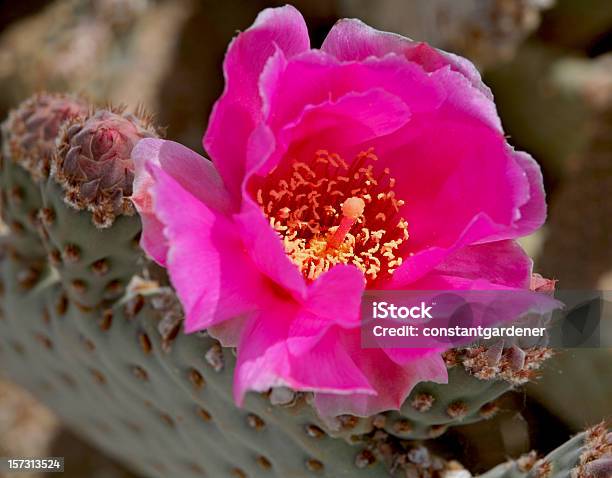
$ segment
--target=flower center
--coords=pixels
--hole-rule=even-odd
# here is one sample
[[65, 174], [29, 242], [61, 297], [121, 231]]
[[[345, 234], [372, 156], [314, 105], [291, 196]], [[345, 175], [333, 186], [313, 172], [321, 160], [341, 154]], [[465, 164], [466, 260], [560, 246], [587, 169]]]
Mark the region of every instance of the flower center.
[[404, 201], [395, 197], [395, 181], [388, 168], [375, 175], [373, 164], [379, 159], [370, 149], [359, 154], [349, 166], [339, 155], [319, 150], [311, 162], [294, 161], [289, 171], [274, 170], [256, 192], [257, 201], [282, 240], [285, 251], [307, 279], [313, 280], [336, 264], [353, 264], [363, 272], [368, 283], [390, 276], [403, 262], [398, 250], [408, 238], [408, 222], [398, 214]]

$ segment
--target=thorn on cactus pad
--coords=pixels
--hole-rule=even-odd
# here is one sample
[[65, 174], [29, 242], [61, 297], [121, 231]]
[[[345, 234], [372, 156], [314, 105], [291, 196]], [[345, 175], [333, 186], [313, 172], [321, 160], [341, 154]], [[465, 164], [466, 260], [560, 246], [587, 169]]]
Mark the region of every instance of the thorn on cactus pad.
[[65, 315], [68, 309], [69, 302], [68, 301], [68, 297], [64, 294], [62, 294], [59, 298], [57, 302], [55, 307], [56, 313], [60, 316], [61, 316]]
[[467, 414], [469, 410], [468, 406], [464, 402], [457, 401], [448, 406], [446, 412], [448, 416], [454, 419], [460, 419], [464, 418]]
[[99, 277], [101, 277], [105, 275], [109, 272], [110, 268], [108, 260], [104, 259], [99, 259], [91, 265], [91, 269], [94, 274]]
[[28, 222], [33, 229], [39, 229], [41, 225], [40, 226], [40, 222], [38, 214], [38, 210], [34, 209], [29, 212], [27, 216]]
[[150, 354], [152, 350], [152, 344], [150, 340], [150, 339], [146, 333], [140, 333], [138, 338], [141, 348], [145, 354], [146, 355]]
[[121, 281], [116, 279], [111, 281], [105, 286], [104, 293], [104, 299], [113, 299], [122, 293], [123, 289]]
[[49, 350], [53, 350], [53, 343], [49, 337], [43, 334], [37, 333], [35, 336], [36, 340], [45, 348]]
[[25, 231], [25, 228], [22, 223], [16, 220], [9, 222], [9, 226], [12, 232], [18, 235], [22, 235]]
[[307, 460], [305, 464], [307, 469], [310, 471], [315, 473], [319, 473], [323, 471], [324, 467], [323, 463], [318, 460], [312, 458]]
[[363, 469], [368, 467], [376, 463], [376, 458], [373, 452], [369, 450], [366, 449], [359, 452], [355, 459], [355, 466], [358, 468]]
[[337, 417], [337, 418], [339, 422], [340, 426], [341, 429], [346, 430], [351, 430], [355, 428], [358, 424], [359, 422], [359, 418], [355, 416], [351, 415], [341, 415]]
[[124, 312], [127, 319], [134, 319], [143, 308], [145, 304], [145, 300], [141, 294], [137, 294], [126, 302], [124, 309]]
[[413, 428], [411, 422], [406, 419], [396, 421], [393, 426], [393, 430], [398, 434], [405, 434], [410, 432]]
[[73, 303], [76, 308], [81, 311], [86, 313], [90, 313], [93, 309], [94, 311], [93, 307], [92, 307], [82, 304], [79, 302], [75, 300], [73, 300]]
[[206, 360], [209, 364], [216, 372], [220, 372], [223, 370], [224, 364], [223, 350], [219, 344], [215, 344], [206, 352], [205, 357]]
[[189, 370], [188, 377], [190, 382], [191, 382], [195, 389], [202, 389], [205, 385], [206, 383], [204, 378], [201, 373], [196, 370], [196, 369], [193, 368]]
[[374, 418], [372, 422], [372, 424], [375, 428], [382, 429], [385, 427], [387, 419], [385, 415], [381, 414], [377, 414]]
[[429, 438], [436, 438], [442, 435], [447, 431], [448, 427], [447, 425], [432, 425], [429, 429], [428, 434]]
[[268, 459], [264, 456], [261, 455], [257, 457], [256, 461], [259, 466], [264, 470], [269, 470], [272, 468], [272, 464], [269, 459]]
[[61, 252], [57, 249], [53, 249], [49, 252], [48, 257], [48, 259], [52, 266], [57, 267], [59, 267], [62, 263], [62, 256]]
[[305, 427], [305, 428], [307, 435], [313, 438], [321, 438], [327, 435], [326, 434], [320, 427], [312, 424], [310, 424]]
[[111, 309], [108, 309], [102, 312], [102, 318], [100, 322], [100, 329], [103, 331], [107, 331], [111, 328], [113, 319], [113, 313]]
[[242, 469], [238, 468], [233, 468], [232, 471], [232, 476], [235, 478], [248, 478], [247, 475]]
[[264, 429], [266, 425], [264, 421], [258, 416], [254, 414], [249, 414], [246, 419], [247, 421], [248, 426], [258, 431], [260, 431]]
[[41, 272], [38, 268], [34, 267], [29, 267], [19, 271], [17, 275], [17, 281], [20, 288], [26, 291], [32, 289], [37, 282], [40, 277]]
[[535, 478], [550, 478], [552, 471], [552, 465], [549, 461], [542, 459], [535, 466], [532, 473]]
[[[179, 333], [184, 316], [181, 305], [173, 291], [168, 288], [160, 288], [156, 284], [157, 293], [151, 297], [151, 303], [153, 308], [161, 313], [161, 319], [158, 324], [157, 329], [162, 339], [161, 346], [162, 350], [166, 353], [170, 352], [172, 343]], [[131, 290], [131, 285], [127, 288]]]
[[175, 427], [175, 423], [174, 419], [168, 414], [166, 413], [162, 413], [161, 412], [160, 417], [165, 424], [170, 427], [173, 428]]
[[148, 373], [142, 367], [138, 366], [133, 366], [132, 369], [132, 374], [137, 378], [140, 380], [144, 381], [148, 381]]
[[212, 420], [212, 415], [206, 410], [203, 408], [199, 407], [196, 409], [196, 413], [203, 421], [208, 422]]
[[297, 394], [292, 390], [286, 387], [277, 387], [272, 389], [270, 393], [269, 398], [271, 404], [277, 406], [291, 406], [295, 404], [297, 400]]
[[537, 461], [537, 452], [533, 450], [528, 453], [524, 454], [518, 458], [515, 462], [517, 467], [521, 472], [526, 473], [530, 471], [533, 468]]
[[80, 260], [81, 256], [79, 247], [73, 244], [69, 244], [64, 247], [63, 253], [63, 257], [66, 262], [71, 263], [76, 263]]
[[94, 381], [100, 385], [104, 385], [108, 382], [106, 378], [102, 372], [96, 369], [91, 369], [90, 372]]
[[84, 280], [78, 279], [76, 279], [71, 282], [71, 288], [74, 293], [78, 295], [80, 295], [84, 294], [87, 290], [87, 285]]
[[90, 352], [94, 352], [96, 348], [96, 347], [95, 343], [92, 340], [88, 338], [83, 336], [82, 338], [83, 344], [86, 350]]
[[485, 404], [480, 408], [479, 413], [480, 416], [485, 419], [489, 419], [496, 415], [499, 410], [499, 406], [495, 402], [491, 402], [486, 404]]
[[413, 398], [411, 402], [411, 406], [416, 410], [421, 412], [425, 412], [431, 409], [435, 399], [431, 394], [425, 393], [419, 393]]
[[23, 202], [24, 196], [24, 191], [22, 187], [20, 186], [14, 186], [9, 189], [8, 193], [8, 197], [9, 199], [17, 204], [21, 204]]

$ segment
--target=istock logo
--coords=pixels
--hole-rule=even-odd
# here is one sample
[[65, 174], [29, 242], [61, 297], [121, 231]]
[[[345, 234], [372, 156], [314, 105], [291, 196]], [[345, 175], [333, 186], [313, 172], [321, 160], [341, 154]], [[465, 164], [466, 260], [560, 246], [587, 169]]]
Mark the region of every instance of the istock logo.
[[406, 319], [410, 318], [415, 319], [431, 319], [433, 318], [430, 312], [434, 304], [428, 305], [423, 301], [421, 301], [420, 305], [411, 307], [403, 306], [396, 306], [395, 304], [386, 302], [373, 302], [372, 307], [372, 317], [382, 319], [390, 318], [393, 319]]

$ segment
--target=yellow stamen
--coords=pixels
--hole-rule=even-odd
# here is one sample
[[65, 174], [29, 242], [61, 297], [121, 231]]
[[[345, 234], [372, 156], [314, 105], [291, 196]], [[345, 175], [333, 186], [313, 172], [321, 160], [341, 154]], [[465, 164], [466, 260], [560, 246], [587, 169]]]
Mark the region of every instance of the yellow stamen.
[[285, 251], [307, 279], [313, 280], [337, 264], [353, 264], [361, 270], [369, 282], [391, 275], [403, 262], [398, 250], [408, 240], [408, 223], [398, 214], [405, 201], [395, 198], [394, 187], [396, 183], [388, 168], [376, 171], [374, 164], [378, 159], [371, 149], [360, 153], [350, 164], [346, 162], [338, 155], [322, 150], [316, 152], [315, 157], [310, 163], [294, 161], [289, 172], [285, 169], [274, 171], [256, 187], [254, 196], [282, 240]]

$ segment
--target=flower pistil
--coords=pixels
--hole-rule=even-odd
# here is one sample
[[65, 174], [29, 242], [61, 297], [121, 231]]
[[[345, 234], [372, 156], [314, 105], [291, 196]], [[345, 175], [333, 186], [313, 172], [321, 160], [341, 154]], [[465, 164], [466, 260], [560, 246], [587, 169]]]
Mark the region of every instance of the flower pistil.
[[408, 223], [399, 213], [405, 201], [396, 198], [394, 187], [396, 182], [387, 167], [375, 173], [374, 163], [379, 160], [371, 148], [358, 154], [350, 166], [339, 155], [320, 149], [310, 162], [293, 161], [289, 171], [274, 170], [256, 190], [256, 199], [273, 228], [280, 235], [286, 253], [308, 280], [313, 280], [336, 264], [353, 264], [363, 272], [369, 283], [391, 274], [403, 263], [399, 248], [408, 238]]

